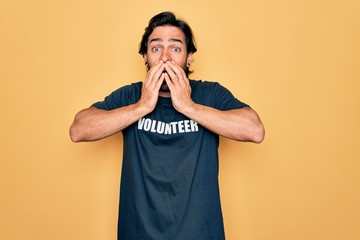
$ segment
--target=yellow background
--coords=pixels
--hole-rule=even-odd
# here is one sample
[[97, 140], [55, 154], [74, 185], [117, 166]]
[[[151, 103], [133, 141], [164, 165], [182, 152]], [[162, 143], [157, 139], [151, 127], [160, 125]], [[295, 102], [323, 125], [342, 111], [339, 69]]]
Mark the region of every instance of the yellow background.
[[114, 240], [116, 236], [119, 183], [122, 149], [121, 134], [98, 142], [75, 144], [68, 138], [68, 129], [76, 112], [99, 100], [122, 85], [143, 79], [145, 72], [142, 57], [136, 53], [143, 30], [151, 17], [161, 11], [171, 10], [187, 20], [194, 30], [199, 51], [195, 55], [192, 79], [203, 79], [220, 82], [229, 89], [240, 99], [250, 104], [260, 115], [266, 127], [266, 139], [261, 145], [242, 143], [221, 139], [220, 180], [226, 234], [228, 240], [356, 240], [360, 239], [360, 143], [359, 139], [360, 107], [360, 2], [356, 0], [268, 0], [227, 0], [219, 1], [197, 0], [85, 0], [24, 0], [13, 1], [0, 0], [1, 151], [0, 186], [0, 240]]

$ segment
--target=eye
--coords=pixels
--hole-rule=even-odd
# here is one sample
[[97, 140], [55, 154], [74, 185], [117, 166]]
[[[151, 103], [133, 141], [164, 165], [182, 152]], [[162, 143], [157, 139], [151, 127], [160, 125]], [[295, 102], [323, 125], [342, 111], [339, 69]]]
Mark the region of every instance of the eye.
[[152, 50], [152, 52], [157, 52], [161, 50], [161, 48], [159, 47], [153, 47]]
[[181, 52], [181, 48], [177, 47], [173, 47], [172, 50], [175, 52]]

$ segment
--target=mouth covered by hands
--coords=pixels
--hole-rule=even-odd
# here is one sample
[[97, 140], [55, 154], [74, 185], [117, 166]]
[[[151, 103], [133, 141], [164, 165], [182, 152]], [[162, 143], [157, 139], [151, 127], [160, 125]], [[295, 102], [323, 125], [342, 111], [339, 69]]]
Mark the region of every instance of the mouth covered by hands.
[[151, 111], [155, 108], [157, 101], [159, 95], [167, 97], [171, 97], [173, 105], [177, 111], [182, 112], [188, 105], [193, 103], [191, 96], [191, 90], [190, 83], [183, 68], [178, 65], [173, 61], [168, 61], [164, 62], [160, 60], [151, 67], [146, 76], [146, 78], [143, 83], [142, 92], [140, 102], [144, 104], [149, 108], [149, 111]]
[[172, 61], [168, 61], [164, 63], [164, 68], [167, 72], [161, 74], [164, 75], [164, 80], [169, 90], [173, 105], [177, 111], [182, 112], [186, 106], [193, 103], [191, 96], [191, 88], [190, 83], [183, 68], [178, 65]]

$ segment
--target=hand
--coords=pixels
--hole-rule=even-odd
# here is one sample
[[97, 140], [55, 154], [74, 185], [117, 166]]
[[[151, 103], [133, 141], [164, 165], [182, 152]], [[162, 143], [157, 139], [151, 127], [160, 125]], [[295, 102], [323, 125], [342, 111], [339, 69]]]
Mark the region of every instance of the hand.
[[141, 104], [146, 107], [148, 112], [152, 112], [154, 109], [158, 100], [159, 92], [161, 85], [165, 78], [165, 73], [164, 75], [163, 71], [165, 67], [163, 61], [158, 61], [147, 73], [146, 77], [143, 83], [141, 95], [141, 97], [138, 103]]
[[178, 111], [183, 112], [186, 108], [190, 106], [194, 103], [191, 98], [191, 88], [189, 80], [186, 75], [185, 71], [179, 66], [172, 61], [167, 61], [165, 64], [165, 68], [167, 72], [165, 75], [165, 80], [170, 90], [171, 97], [174, 108]]

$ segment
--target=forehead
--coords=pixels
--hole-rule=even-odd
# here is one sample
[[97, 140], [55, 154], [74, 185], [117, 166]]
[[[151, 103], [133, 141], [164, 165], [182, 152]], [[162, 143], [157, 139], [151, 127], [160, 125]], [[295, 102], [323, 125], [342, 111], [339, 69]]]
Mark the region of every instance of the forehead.
[[184, 44], [185, 40], [185, 35], [181, 29], [177, 27], [173, 26], [157, 26], [159, 27], [155, 27], [153, 31], [150, 35], [148, 41], [149, 42], [154, 39], [158, 39], [160, 40], [167, 41], [172, 39], [176, 39], [181, 40]]

